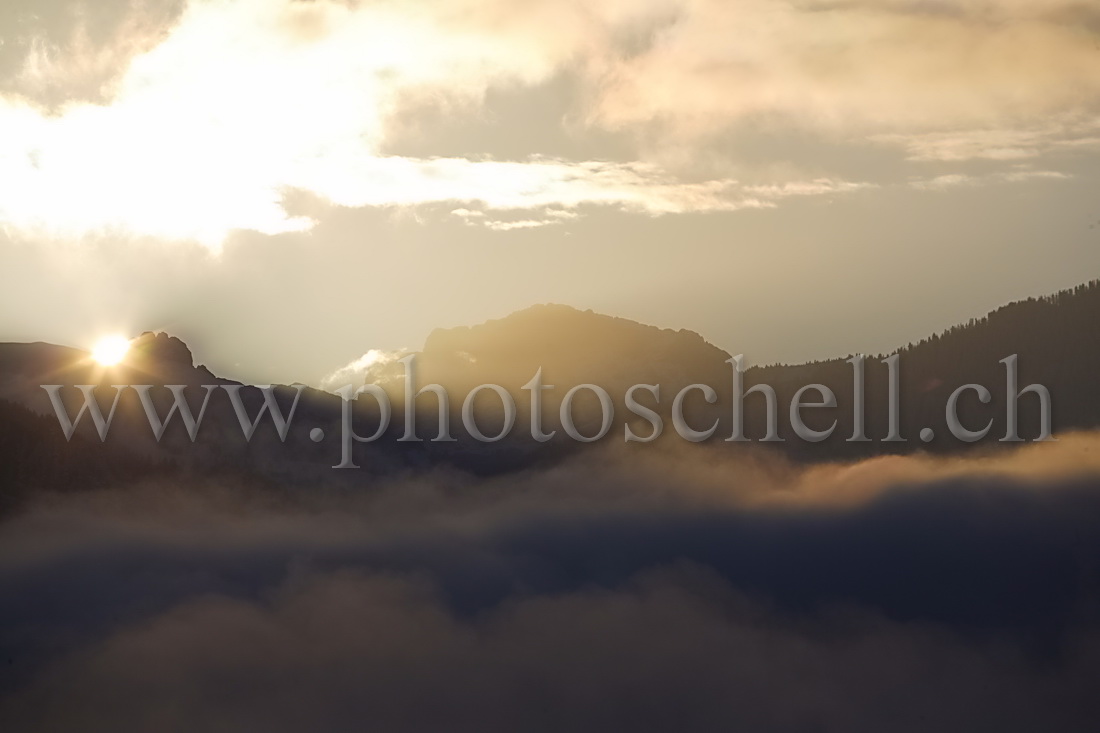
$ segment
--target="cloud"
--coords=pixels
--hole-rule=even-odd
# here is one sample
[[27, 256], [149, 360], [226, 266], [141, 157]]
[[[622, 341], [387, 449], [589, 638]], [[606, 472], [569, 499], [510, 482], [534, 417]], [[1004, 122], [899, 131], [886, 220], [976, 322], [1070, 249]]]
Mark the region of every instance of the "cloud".
[[1058, 171], [1046, 170], [1035, 170], [1024, 167], [1018, 167], [1012, 169], [984, 175], [974, 175], [958, 173], [944, 174], [927, 179], [919, 179], [911, 182], [911, 187], [923, 190], [946, 190], [963, 186], [975, 186], [993, 183], [1019, 183], [1038, 180], [1044, 180], [1053, 181], [1070, 179], [1070, 175]]
[[364, 384], [377, 382], [381, 381], [381, 377], [377, 372], [411, 352], [401, 350], [391, 351], [376, 349], [370, 349], [357, 359], [323, 377], [320, 383], [320, 387], [325, 390], [334, 391], [348, 385], [360, 386]]
[[594, 118], [607, 125], [629, 125], [652, 120], [667, 122], [680, 131], [704, 131], [758, 116], [805, 127], [934, 129], [955, 128], [985, 121], [1000, 126], [1010, 118], [1034, 121], [1095, 108], [1100, 76], [1096, 62], [1097, 16], [1071, 0], [1042, 2], [962, 0], [934, 3], [882, 0], [780, 2], [776, 0], [699, 0], [677, 4], [671, 20], [654, 32], [643, 52], [607, 61]]
[[1074, 435], [1057, 442], [979, 458], [889, 457], [849, 464], [797, 467], [760, 451], [734, 454], [695, 447], [669, 452], [596, 452], [531, 471], [486, 480], [438, 471], [387, 477], [351, 491], [318, 485], [297, 493], [212, 481], [124, 487], [50, 497], [0, 524], [0, 725], [23, 731], [66, 729], [125, 731], [167, 727], [358, 730], [366, 719], [389, 730], [730, 729], [804, 730], [807, 722], [835, 731], [924, 730], [1080, 728], [1098, 714], [1091, 683], [1100, 667], [1097, 556], [1100, 549], [1097, 436]]
[[[769, 207], [787, 195], [819, 195], [854, 190], [869, 183], [816, 175], [764, 181], [722, 176], [687, 180], [647, 162], [539, 158], [539, 140], [531, 140], [531, 157], [503, 161], [457, 155], [433, 160], [381, 154], [401, 104], [416, 98], [460, 114], [476, 114], [489, 89], [534, 88], [563, 73], [579, 79], [572, 114], [587, 125], [645, 138], [656, 130], [705, 157], [708, 133], [759, 124], [879, 135], [878, 141], [908, 147], [914, 160], [985, 158], [1010, 161], [1095, 138], [1093, 131], [1034, 133], [1036, 120], [1086, 115], [1099, 87], [1091, 14], [1068, 2], [988, 4], [965, 0], [938, 5], [886, 2], [669, 1], [522, 4], [452, 0], [430, 4], [193, 0], [180, 12], [136, 11], [88, 48], [96, 63], [68, 62], [88, 55], [25, 47], [20, 79], [39, 88], [95, 87], [95, 94], [64, 94], [50, 108], [32, 94], [12, 91], [0, 98], [0, 222], [15, 236], [76, 240], [114, 234], [197, 240], [215, 249], [237, 228], [269, 234], [308, 231], [314, 220], [288, 212], [287, 198], [303, 190], [342, 206], [412, 206], [439, 201], [502, 210], [572, 209], [590, 203], [649, 215]], [[513, 219], [493, 218], [483, 225], [499, 230], [546, 225], [549, 219], [534, 213]]]
[[184, 3], [176, 0], [133, 1], [126, 0], [12, 0], [0, 7], [0, 25], [4, 30], [0, 51], [0, 93], [19, 98], [52, 112], [75, 101], [103, 103], [113, 97], [114, 87], [134, 57], [153, 48], [166, 36], [181, 13]]
[[[360, 731], [365, 721], [388, 730], [599, 730], [608, 727], [657, 731], [748, 728], [800, 731], [810, 719], [823, 730], [869, 731], [898, 728], [898, 721], [914, 719], [943, 731], [970, 731], [975, 721], [1009, 732], [1052, 726], [1070, 730], [1097, 710], [1087, 695], [1062, 687], [1064, 677], [1083, 682], [1095, 670], [1098, 648], [1096, 635], [1077, 636], [1078, 651], [1062, 672], [1046, 671], [991, 646], [971, 646], [931, 629], [869, 617], [843, 617], [809, 630], [726, 588], [716, 577], [683, 568], [646, 574], [613, 591], [582, 590], [546, 597], [523, 597], [482, 617], [464, 618], [448, 609], [425, 584], [414, 579], [345, 572], [296, 573], [261, 602], [215, 596], [191, 600], [137, 627], [121, 630], [93, 649], [64, 660], [10, 702], [5, 719], [29, 732], [77, 725], [88, 731], [183, 727], [208, 730], [254, 727], [270, 731]], [[66, 705], [46, 705], [53, 695], [63, 695]]]
[[904, 146], [908, 151], [908, 160], [923, 162], [930, 161], [958, 162], [979, 159], [998, 161], [1020, 161], [1063, 150], [1097, 147], [1096, 133], [1100, 130], [1100, 119], [1091, 119], [1071, 123], [1042, 125], [1035, 127], [1016, 129], [984, 129], [908, 134], [884, 134], [872, 138], [888, 144]]
[[473, 226], [483, 226], [494, 231], [510, 231], [518, 229], [528, 229], [561, 224], [579, 217], [578, 213], [572, 210], [547, 208], [542, 210], [538, 218], [521, 218], [526, 212], [521, 209], [519, 217], [510, 218], [490, 217], [482, 210], [459, 208], [450, 213], [462, 220], [465, 224]]
[[468, 27], [463, 4], [442, 5], [433, 13], [396, 4], [349, 5], [332, 2], [272, 4], [258, 0], [198, 1], [190, 3], [172, 32], [159, 44], [131, 60], [108, 105], [74, 102], [52, 115], [17, 97], [0, 101], [0, 122], [8, 132], [0, 146], [0, 217], [10, 231], [31, 236], [77, 239], [88, 234], [128, 233], [171, 239], [195, 239], [215, 249], [233, 229], [250, 229], [269, 234], [308, 230], [312, 220], [288, 214], [282, 202], [293, 190], [305, 190], [344, 206], [405, 206], [434, 201], [476, 201], [494, 209], [597, 203], [656, 213], [740, 205], [724, 197], [725, 181], [680, 185], [646, 166], [591, 162], [539, 161], [421, 160], [377, 155], [386, 117], [399, 93], [425, 88], [446, 89], [447, 98], [472, 99], [497, 82], [533, 83], [553, 72], [558, 59], [528, 45], [522, 33], [495, 34], [491, 18]]

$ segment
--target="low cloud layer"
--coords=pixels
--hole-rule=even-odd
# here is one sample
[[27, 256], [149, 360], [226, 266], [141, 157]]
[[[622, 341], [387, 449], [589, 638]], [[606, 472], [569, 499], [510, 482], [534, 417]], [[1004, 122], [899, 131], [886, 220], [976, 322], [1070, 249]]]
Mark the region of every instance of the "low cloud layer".
[[0, 675], [0, 722], [15, 730], [303, 730], [392, 730], [731, 729], [870, 731], [1081, 729], [1099, 713], [1091, 688], [1099, 669], [1100, 509], [1094, 435], [977, 459], [887, 458], [847, 465], [796, 467], [765, 453], [730, 454], [706, 449], [638, 454], [610, 448], [536, 471], [484, 480], [443, 472], [405, 476], [357, 488], [318, 487], [302, 494], [203, 482], [52, 496], [0, 525], [0, 643], [7, 663]]

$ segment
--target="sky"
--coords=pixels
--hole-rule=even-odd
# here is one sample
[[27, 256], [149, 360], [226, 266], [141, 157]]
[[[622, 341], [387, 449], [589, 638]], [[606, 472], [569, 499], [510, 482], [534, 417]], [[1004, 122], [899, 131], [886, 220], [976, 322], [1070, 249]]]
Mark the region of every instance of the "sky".
[[418, 348], [433, 328], [480, 323], [537, 303], [557, 302], [662, 326], [689, 329], [751, 362], [795, 362], [856, 352], [886, 352], [1019, 298], [1053, 292], [1100, 276], [1100, 7], [1071, 0], [455, 0], [359, 2], [355, 0], [5, 0], [0, 15], [0, 341], [47, 341], [89, 348], [106, 334], [166, 330], [181, 337], [216, 374], [247, 380], [315, 383], [372, 349]]

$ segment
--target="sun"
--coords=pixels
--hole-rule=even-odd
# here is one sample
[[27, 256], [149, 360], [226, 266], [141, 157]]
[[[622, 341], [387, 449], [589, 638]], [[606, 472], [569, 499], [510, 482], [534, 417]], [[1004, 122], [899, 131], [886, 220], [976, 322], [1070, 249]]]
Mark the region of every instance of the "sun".
[[120, 336], [112, 336], [101, 339], [95, 346], [92, 351], [92, 358], [101, 365], [106, 366], [110, 366], [115, 365], [122, 361], [129, 349], [130, 341]]

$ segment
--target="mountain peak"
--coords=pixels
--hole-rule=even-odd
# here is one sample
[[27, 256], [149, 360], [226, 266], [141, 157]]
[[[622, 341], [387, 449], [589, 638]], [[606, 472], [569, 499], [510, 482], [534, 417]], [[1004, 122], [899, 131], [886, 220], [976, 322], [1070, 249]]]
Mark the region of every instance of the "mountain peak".
[[533, 305], [506, 316], [477, 325], [435, 329], [428, 337], [423, 350], [426, 354], [460, 350], [474, 355], [483, 350], [498, 352], [575, 353], [580, 350], [595, 354], [632, 347], [644, 350], [704, 350], [718, 354], [723, 353], [694, 331], [666, 329], [623, 318], [561, 304], [547, 303]]
[[158, 364], [180, 366], [190, 368], [194, 366], [194, 362], [192, 353], [188, 346], [180, 339], [165, 332], [154, 332], [146, 331], [131, 342], [130, 351], [137, 360], [154, 362]]

